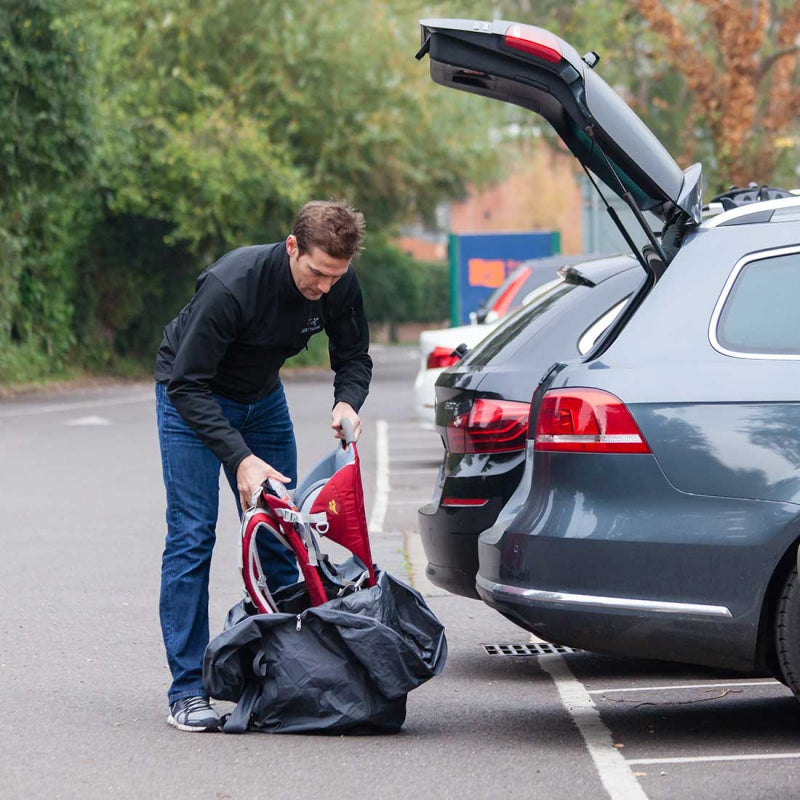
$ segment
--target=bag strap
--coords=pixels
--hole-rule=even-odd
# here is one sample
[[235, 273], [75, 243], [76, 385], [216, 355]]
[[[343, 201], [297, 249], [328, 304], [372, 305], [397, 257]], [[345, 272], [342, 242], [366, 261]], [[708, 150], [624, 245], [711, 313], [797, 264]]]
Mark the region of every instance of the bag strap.
[[240, 734], [247, 732], [255, 706], [259, 696], [259, 685], [254, 682], [249, 682], [246, 686], [244, 691], [239, 701], [226, 720], [222, 728], [224, 733]]

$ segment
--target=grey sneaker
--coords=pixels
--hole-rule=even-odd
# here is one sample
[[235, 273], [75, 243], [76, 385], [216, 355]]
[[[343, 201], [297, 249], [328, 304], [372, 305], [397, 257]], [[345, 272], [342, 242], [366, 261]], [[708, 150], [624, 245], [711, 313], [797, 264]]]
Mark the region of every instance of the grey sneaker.
[[169, 724], [180, 730], [190, 732], [196, 732], [217, 731], [220, 726], [220, 719], [217, 713], [210, 705], [207, 699], [201, 695], [178, 700], [170, 705], [170, 714], [166, 720]]

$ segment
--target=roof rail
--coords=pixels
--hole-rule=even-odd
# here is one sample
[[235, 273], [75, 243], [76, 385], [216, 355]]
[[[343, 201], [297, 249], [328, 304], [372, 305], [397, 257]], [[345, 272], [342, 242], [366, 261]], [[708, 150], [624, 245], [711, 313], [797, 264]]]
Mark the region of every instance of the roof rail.
[[800, 218], [800, 197], [793, 196], [785, 198], [751, 203], [716, 215], [703, 221], [699, 228], [706, 229], [730, 225], [774, 221], [788, 221], [792, 218]]

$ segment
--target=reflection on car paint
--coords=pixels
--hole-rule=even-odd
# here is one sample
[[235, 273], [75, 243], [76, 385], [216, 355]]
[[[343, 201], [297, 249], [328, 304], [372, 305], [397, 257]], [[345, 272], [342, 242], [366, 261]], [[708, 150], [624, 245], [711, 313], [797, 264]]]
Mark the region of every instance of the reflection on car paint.
[[718, 403], [657, 406], [636, 406], [635, 416], [648, 440], [654, 442], [653, 451], [668, 480], [681, 491], [703, 494], [800, 503], [800, 404], [749, 404]]

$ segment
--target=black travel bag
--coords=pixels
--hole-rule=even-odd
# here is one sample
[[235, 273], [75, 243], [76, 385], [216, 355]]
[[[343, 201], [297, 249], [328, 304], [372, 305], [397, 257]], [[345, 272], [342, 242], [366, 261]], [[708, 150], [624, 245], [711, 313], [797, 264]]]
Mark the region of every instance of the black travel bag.
[[317, 606], [311, 606], [303, 581], [273, 594], [279, 613], [252, 613], [253, 607], [244, 600], [230, 610], [224, 631], [209, 643], [203, 662], [203, 682], [210, 697], [238, 704], [222, 726], [225, 733], [240, 733], [250, 730], [275, 733], [386, 733], [399, 731], [405, 719], [407, 692], [441, 672], [446, 661], [447, 647], [443, 627], [418, 592], [384, 572], [379, 572], [376, 585], [348, 593]]

